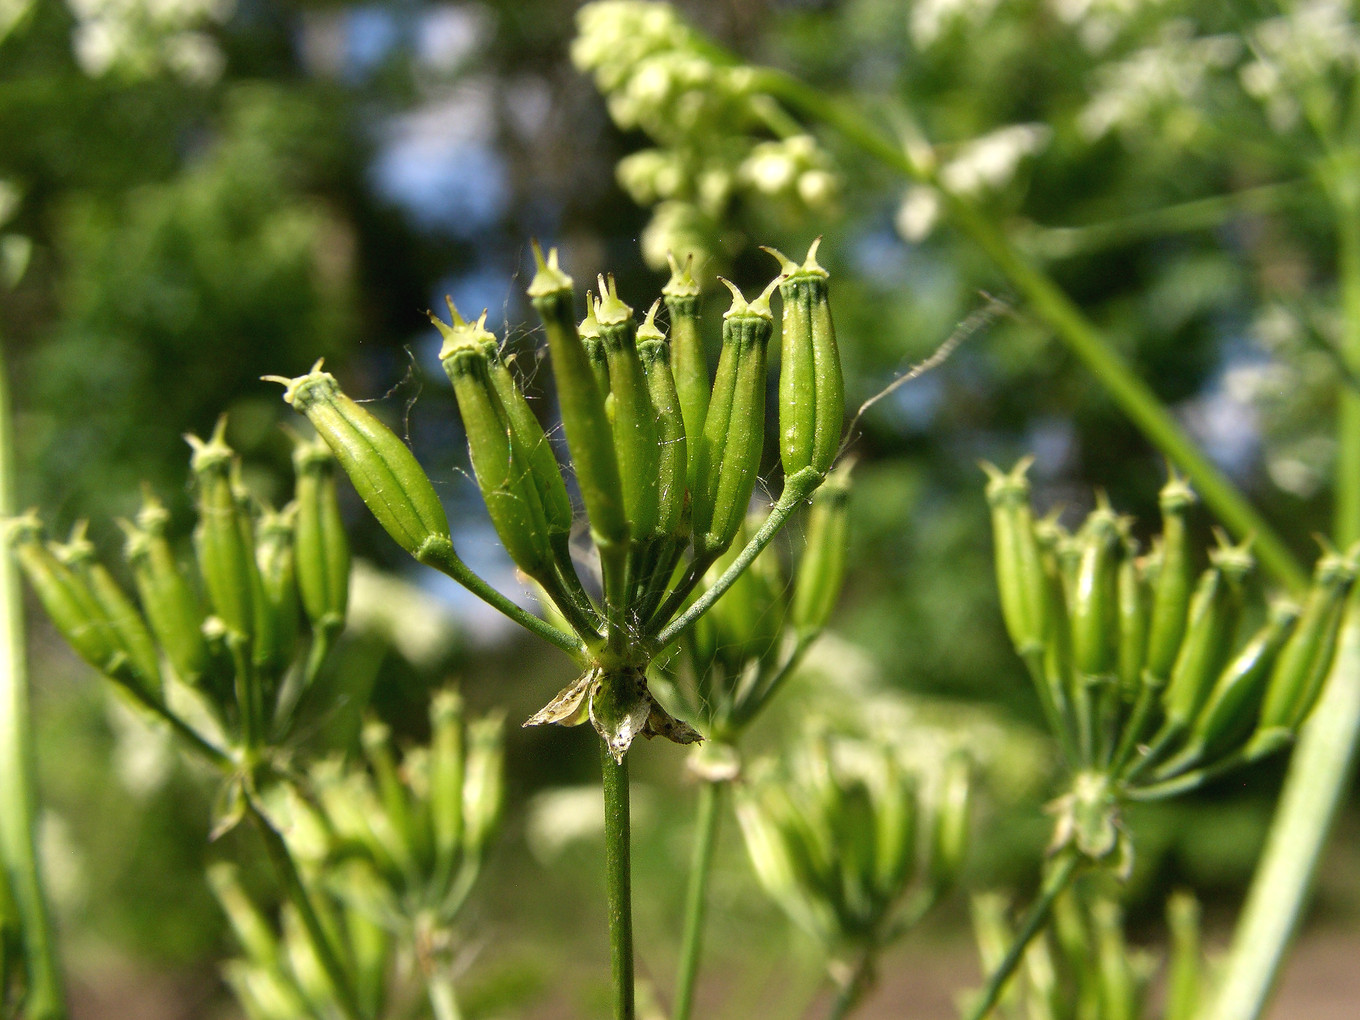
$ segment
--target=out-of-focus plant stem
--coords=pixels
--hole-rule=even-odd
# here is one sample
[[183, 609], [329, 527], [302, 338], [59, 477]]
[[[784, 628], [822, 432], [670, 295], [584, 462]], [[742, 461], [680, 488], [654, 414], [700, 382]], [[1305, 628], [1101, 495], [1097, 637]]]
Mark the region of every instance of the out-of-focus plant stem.
[[[23, 1014], [33, 1020], [62, 1020], [66, 1011], [54, 939], [35, 848], [34, 822], [36, 799], [34, 784], [21, 594], [15, 564], [10, 555], [0, 553], [0, 614], [4, 645], [0, 652], [0, 863], [6, 868], [21, 922], [26, 984]], [[0, 351], [0, 516], [14, 513], [14, 479], [12, 418], [5, 362]]]
[[[965, 199], [939, 188], [950, 219], [988, 255], [1035, 312], [1078, 357], [1149, 440], [1188, 475], [1206, 503], [1237, 537], [1255, 536], [1253, 549], [1263, 566], [1295, 593], [1306, 588], [1309, 576], [1276, 532], [1235, 487], [1195, 446], [1152, 392], [1108, 345], [1098, 330], [1044, 270], [1032, 264], [997, 226]], [[753, 87], [778, 97], [806, 115], [828, 125], [866, 153], [911, 180], [936, 186], [930, 171], [913, 160], [906, 149], [880, 131], [858, 111], [782, 72], [764, 69], [759, 72]]]
[[613, 1020], [635, 1020], [634, 963], [631, 899], [631, 833], [627, 758], [616, 764], [605, 741], [600, 740], [605, 813], [605, 857], [612, 978], [614, 994]]
[[[1237, 927], [1212, 1015], [1213, 1020], [1255, 1020], [1262, 1015], [1310, 891], [1322, 851], [1352, 772], [1360, 730], [1360, 611], [1353, 607], [1341, 636], [1339, 649], [1324, 691], [1295, 749], [1266, 845]], [[1330, 191], [1338, 227], [1338, 266], [1343, 329], [1341, 356], [1353, 371], [1360, 363], [1360, 200], [1360, 183], [1342, 167], [1342, 179]], [[1343, 548], [1360, 539], [1360, 395], [1344, 384], [1338, 387], [1338, 458], [1335, 486], [1334, 541]]]
[[720, 781], [704, 781], [700, 787], [693, 850], [692, 865], [687, 888], [683, 930], [672, 1020], [689, 1020], [692, 1010], [693, 996], [702, 949], [709, 880], [717, 838], [723, 793], [728, 784]]

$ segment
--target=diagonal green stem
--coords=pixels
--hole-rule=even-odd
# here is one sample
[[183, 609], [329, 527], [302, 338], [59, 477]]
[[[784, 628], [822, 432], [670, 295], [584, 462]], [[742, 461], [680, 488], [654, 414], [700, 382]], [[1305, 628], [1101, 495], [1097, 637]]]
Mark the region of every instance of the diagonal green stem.
[[[996, 225], [964, 199], [940, 188], [941, 196], [952, 219], [991, 259], [1028, 302], [1031, 308], [1071, 349], [1146, 437], [1189, 476], [1210, 508], [1238, 538], [1255, 535], [1255, 551], [1263, 566], [1293, 591], [1303, 591], [1309, 577], [1282, 539], [1240, 492], [1196, 447], [1152, 392], [1110, 348], [1098, 330], [1044, 271], [1030, 263]], [[930, 174], [858, 112], [783, 72], [763, 69], [757, 73], [755, 87], [783, 99], [808, 116], [824, 122], [868, 154], [909, 179], [934, 184]]]
[[708, 886], [717, 839], [725, 782], [705, 781], [700, 785], [691, 870], [687, 889], [683, 931], [672, 1020], [689, 1020], [692, 1010], [694, 989], [701, 956], [706, 913]]
[[[56, 949], [36, 852], [33, 826], [36, 807], [21, 596], [14, 561], [9, 555], [0, 555], [0, 623], [4, 629], [0, 651], [0, 863], [6, 870], [20, 918], [27, 985], [24, 1009], [29, 1020], [60, 1020], [66, 1013]], [[14, 488], [11, 419], [8, 385], [3, 359], [0, 355], [0, 515], [14, 512]]]
[[614, 992], [613, 1020], [635, 1020], [634, 961], [631, 898], [631, 836], [627, 756], [616, 765], [606, 742], [600, 741], [605, 811], [605, 855], [612, 979]]

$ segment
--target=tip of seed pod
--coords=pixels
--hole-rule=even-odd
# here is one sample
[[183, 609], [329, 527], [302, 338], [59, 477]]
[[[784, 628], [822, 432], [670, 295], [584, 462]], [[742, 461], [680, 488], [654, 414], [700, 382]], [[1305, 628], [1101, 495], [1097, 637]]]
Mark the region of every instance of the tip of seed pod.
[[587, 314], [578, 327], [578, 332], [582, 339], [598, 337], [600, 332], [600, 324], [596, 316], [595, 307], [594, 291], [586, 290], [586, 302]]
[[1178, 471], [1174, 465], [1168, 463], [1168, 479], [1159, 493], [1159, 505], [1164, 512], [1175, 512], [1183, 510], [1195, 504], [1198, 498], [1187, 478]]
[[68, 565], [88, 561], [94, 559], [96, 551], [93, 543], [87, 536], [89, 521], [82, 519], [75, 522], [66, 542], [55, 546], [54, 550], [59, 559]]
[[662, 300], [657, 299], [646, 313], [643, 323], [638, 326], [636, 337], [639, 344], [645, 340], [665, 340], [665, 333], [657, 326], [655, 319]]
[[563, 291], [570, 291], [573, 286], [573, 279], [559, 268], [558, 249], [554, 247], [549, 249], [546, 260], [539, 242], [535, 239], [531, 243], [536, 265], [536, 273], [527, 290], [529, 298], [543, 297]]
[[601, 325], [616, 325], [626, 321], [633, 316], [633, 309], [618, 297], [614, 275], [599, 275], [598, 280], [600, 297], [595, 300], [594, 315]]
[[313, 394], [322, 395], [328, 390], [332, 395], [337, 387], [333, 376], [322, 370], [324, 358], [319, 358], [307, 374], [292, 378], [275, 375], [261, 376], [262, 381], [279, 383], [285, 387], [284, 401], [299, 411], [304, 411], [307, 405], [311, 402]]
[[1211, 564], [1233, 580], [1241, 580], [1255, 568], [1255, 558], [1251, 553], [1251, 546], [1255, 539], [1254, 534], [1250, 534], [1239, 544], [1234, 544], [1228, 534], [1219, 527], [1212, 529], [1218, 547], [1209, 551], [1209, 557]]
[[769, 254], [779, 262], [783, 277], [791, 276], [799, 270], [798, 264], [773, 247], [761, 245], [761, 250]]
[[994, 501], [1008, 495], [1027, 499], [1031, 488], [1026, 475], [1035, 460], [1034, 455], [1027, 455], [1019, 460], [1009, 472], [1004, 472], [989, 462], [980, 461], [979, 465], [989, 477], [985, 491], [988, 499]]
[[138, 526], [147, 530], [151, 531], [163, 528], [169, 523], [170, 513], [156, 495], [148, 482], [142, 482], [142, 505], [136, 517]]
[[439, 352], [439, 358], [443, 360], [462, 350], [482, 350], [488, 342], [495, 344], [495, 337], [485, 327], [487, 312], [485, 308], [475, 321], [469, 322], [462, 317], [451, 298], [446, 296], [445, 300], [450, 312], [452, 325], [445, 324], [433, 313], [427, 311], [427, 315], [439, 331], [444, 341]]
[[732, 306], [724, 313], [724, 319], [737, 315], [754, 315], [773, 320], [773, 315], [768, 301], [782, 278], [777, 277], [769, 283], [758, 297], [748, 302], [736, 285], [722, 277], [717, 278], [730, 290], [733, 296]]
[[436, 725], [454, 722], [461, 717], [463, 706], [463, 701], [461, 696], [456, 690], [446, 689], [435, 693], [431, 701], [430, 710], [431, 721]]
[[5, 519], [2, 523], [4, 544], [13, 547], [25, 542], [41, 540], [45, 530], [36, 508], [30, 508], [23, 514]]
[[692, 274], [694, 256], [692, 252], [687, 254], [683, 267], [678, 262], [674, 254], [668, 250], [667, 257], [671, 275], [662, 292], [665, 297], [698, 297], [702, 291]]
[[292, 457], [295, 469], [300, 472], [317, 465], [329, 465], [334, 463], [335, 458], [328, 445], [318, 436], [309, 438], [293, 434], [294, 447], [292, 453]]
[[190, 465], [192, 471], [199, 472], [223, 468], [230, 465], [235, 453], [225, 441], [225, 433], [227, 416], [224, 414], [218, 418], [208, 440], [205, 441], [193, 433], [185, 433], [184, 438], [192, 450]]
[[823, 238], [819, 235], [811, 244], [801, 269], [804, 273], [826, 277], [830, 276], [828, 271], [818, 263], [816, 256]]

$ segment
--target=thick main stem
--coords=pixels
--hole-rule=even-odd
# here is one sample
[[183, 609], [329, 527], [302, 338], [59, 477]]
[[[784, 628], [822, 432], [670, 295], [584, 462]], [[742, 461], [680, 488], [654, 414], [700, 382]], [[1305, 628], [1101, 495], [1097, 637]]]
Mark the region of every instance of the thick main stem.
[[704, 781], [700, 787], [691, 868], [686, 895], [684, 923], [672, 1020], [689, 1020], [692, 1011], [693, 997], [702, 950], [709, 881], [718, 832], [723, 792], [727, 786], [726, 782]]
[[[21, 594], [14, 560], [0, 552], [0, 627], [4, 627], [0, 654], [0, 862], [6, 870], [21, 921], [27, 990], [24, 1014], [34, 1020], [61, 1020], [66, 1012], [54, 940], [36, 853], [33, 824], [36, 798], [34, 784]], [[5, 365], [0, 355], [0, 516], [14, 512], [11, 414]]]
[[600, 741], [605, 813], [605, 857], [612, 980], [614, 992], [613, 1020], [635, 1020], [634, 964], [631, 898], [631, 835], [627, 757], [617, 764], [613, 759], [607, 743]]

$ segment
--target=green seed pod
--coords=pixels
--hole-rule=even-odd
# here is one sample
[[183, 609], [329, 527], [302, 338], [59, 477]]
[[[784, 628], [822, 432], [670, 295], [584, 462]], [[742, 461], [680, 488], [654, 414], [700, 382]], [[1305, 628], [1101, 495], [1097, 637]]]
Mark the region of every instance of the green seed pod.
[[1250, 734], [1262, 701], [1271, 671], [1299, 615], [1299, 609], [1293, 603], [1282, 601], [1272, 605], [1266, 622], [1222, 671], [1193, 725], [1189, 745], [1193, 753], [1215, 758], [1233, 747]]
[[1207, 988], [1201, 953], [1200, 924], [1201, 911], [1198, 903], [1192, 895], [1183, 892], [1173, 894], [1167, 901], [1167, 918], [1170, 935], [1170, 957], [1166, 982], [1166, 1005], [1164, 1015], [1165, 1020], [1193, 1020], [1198, 1015], [1202, 988]]
[[198, 684], [209, 664], [209, 649], [203, 633], [204, 612], [197, 594], [182, 571], [166, 536], [170, 513], [148, 490], [135, 524], [120, 522], [126, 534], [125, 556], [131, 568], [139, 597], [152, 631], [179, 679], [190, 686]]
[[379, 720], [371, 718], [366, 720], [361, 728], [360, 741], [364, 754], [376, 781], [378, 795], [388, 824], [403, 848], [400, 856], [408, 862], [414, 862], [415, 841], [408, 792], [400, 777], [390, 744], [391, 732], [389, 727]]
[[672, 350], [672, 369], [681, 408], [686, 436], [696, 437], [702, 434], [708, 408], [711, 385], [707, 358], [700, 330], [700, 287], [691, 274], [693, 255], [688, 257], [682, 270], [672, 254], [667, 252], [671, 275], [662, 292], [670, 318], [670, 334]]
[[1073, 666], [1078, 676], [1089, 681], [1113, 676], [1118, 664], [1117, 646], [1119, 602], [1118, 597], [1118, 576], [1124, 526], [1102, 493], [1098, 495], [1098, 506], [1087, 518], [1077, 537], [1080, 550], [1080, 558], [1069, 604]]
[[373, 415], [342, 392], [331, 374], [322, 371], [319, 360], [309, 374], [292, 379], [273, 376], [264, 378], [286, 385], [284, 400], [308, 417], [314, 428], [331, 449], [363, 501], [388, 534], [419, 561], [453, 554], [447, 516], [430, 480], [405, 444]]
[[1141, 678], [1146, 654], [1150, 596], [1145, 574], [1145, 561], [1136, 556], [1136, 549], [1131, 541], [1126, 540], [1119, 566], [1117, 585], [1118, 595], [1118, 650], [1117, 671], [1121, 695], [1127, 701], [1134, 700], [1141, 686]]
[[279, 946], [272, 927], [245, 890], [239, 878], [239, 869], [231, 863], [216, 863], [207, 868], [207, 877], [211, 890], [226, 915], [235, 935], [250, 960], [264, 967], [275, 968], [280, 967]]
[[467, 729], [467, 751], [465, 781], [463, 790], [464, 842], [464, 857], [474, 861], [479, 859], [498, 823], [503, 802], [504, 779], [503, 758], [503, 717], [498, 713], [469, 722]]
[[850, 464], [845, 464], [832, 473], [826, 482], [813, 495], [808, 517], [806, 543], [796, 571], [794, 592], [788, 620], [801, 638], [806, 639], [820, 632], [826, 625], [839, 598], [845, 576], [849, 529], [848, 525], [849, 481]]
[[1173, 473], [1161, 492], [1159, 500], [1163, 521], [1161, 560], [1150, 613], [1148, 643], [1145, 668], [1151, 683], [1165, 683], [1175, 662], [1185, 632], [1195, 571], [1187, 524], [1189, 514], [1197, 499], [1186, 480]]
[[454, 325], [450, 328], [431, 315], [431, 319], [445, 338], [439, 356], [453, 386], [468, 441], [473, 469], [493, 524], [510, 558], [530, 576], [543, 576], [549, 571], [553, 556], [544, 508], [535, 483], [527, 454], [516, 441], [504, 407], [492, 382], [483, 340], [491, 336], [484, 329], [485, 313], [474, 325], [464, 321], [450, 301]]
[[571, 278], [559, 269], [556, 249], [551, 250], [546, 260], [535, 242], [534, 249], [538, 270], [527, 292], [544, 325], [548, 339], [565, 433], [592, 531], [599, 542], [610, 545], [627, 541], [629, 534], [612, 428], [605, 411], [604, 398], [574, 323]]
[[929, 880], [936, 890], [942, 890], [952, 885], [960, 872], [968, 849], [971, 809], [971, 781], [969, 763], [963, 755], [955, 754], [946, 760], [936, 787], [936, 801], [933, 814], [928, 867]]
[[660, 450], [656, 411], [652, 404], [636, 345], [637, 324], [631, 308], [619, 299], [612, 275], [608, 280], [600, 278], [600, 297], [595, 304], [595, 312], [608, 361], [613, 411], [612, 427], [626, 514], [632, 537], [640, 541], [657, 533], [659, 509], [659, 470]]
[[436, 875], [448, 880], [461, 856], [464, 824], [463, 793], [466, 761], [465, 756], [462, 698], [454, 691], [441, 691], [434, 696], [430, 710], [432, 732], [430, 755], [430, 808]]
[[233, 484], [234, 453], [224, 440], [226, 419], [223, 415], [207, 442], [190, 434], [185, 437], [193, 449], [191, 464], [196, 489], [199, 520], [194, 537], [199, 566], [214, 613], [238, 640], [251, 642], [255, 627], [255, 595], [259, 586], [249, 519], [242, 513]]
[[[766, 549], [737, 579], [705, 615], [714, 627], [715, 654], [730, 676], [741, 676], [752, 664], [765, 658], [778, 642], [783, 624], [785, 582], [772, 549]], [[712, 585], [728, 568], [760, 522], [754, 517], [743, 523], [736, 536], [737, 540], [711, 565], [704, 578], [705, 585]]]
[[257, 603], [255, 642], [253, 651], [255, 663], [263, 670], [276, 675], [281, 674], [293, 657], [299, 633], [300, 611], [297, 586], [294, 538], [294, 520], [297, 510], [296, 504], [291, 504], [281, 512], [265, 511], [257, 527], [256, 560], [262, 598]]
[[600, 330], [600, 326], [595, 314], [595, 301], [594, 292], [588, 289], [586, 293], [587, 316], [578, 326], [578, 332], [598, 388], [604, 398], [607, 416], [612, 422], [614, 402], [610, 399], [611, 391], [609, 368], [606, 348]]
[[1232, 547], [1220, 534], [1221, 547], [1210, 553], [1211, 565], [1202, 576], [1191, 599], [1185, 635], [1162, 697], [1163, 706], [1169, 725], [1180, 730], [1187, 728], [1201, 709], [1230, 653], [1241, 607], [1242, 586], [1255, 564], [1245, 545]]
[[779, 287], [783, 302], [779, 401], [780, 449], [786, 479], [809, 468], [819, 476], [826, 474], [838, 451], [844, 417], [844, 382], [827, 293], [828, 272], [815, 261], [820, 238], [813, 242], [801, 267], [773, 249], [764, 249], [780, 261], [783, 272]]
[[343, 624], [347, 611], [351, 559], [349, 545], [340, 512], [334, 473], [335, 459], [326, 443], [319, 439], [297, 441], [293, 452], [296, 480], [295, 551], [297, 583], [303, 607], [315, 630], [338, 630]]
[[671, 346], [654, 322], [659, 302], [651, 307], [637, 334], [637, 347], [656, 420], [659, 447], [658, 522], [656, 533], [658, 537], [683, 538], [688, 529], [687, 450], [685, 423], [671, 367]]
[[1351, 559], [1329, 551], [1319, 559], [1315, 568], [1313, 583], [1294, 631], [1282, 650], [1268, 681], [1258, 732], [1262, 734], [1276, 729], [1292, 733], [1306, 719], [1316, 700], [1331, 664], [1345, 610], [1345, 600], [1356, 578], [1356, 563]]
[[1026, 456], [1008, 475], [985, 461], [981, 466], [988, 476], [986, 494], [991, 510], [997, 582], [1004, 621], [1017, 652], [1024, 658], [1043, 649], [1048, 639], [1050, 624], [1050, 581], [1044, 565], [1042, 548], [1030, 505], [1030, 488], [1026, 474], [1034, 459]]
[[42, 540], [43, 528], [35, 514], [31, 512], [8, 522], [6, 537], [22, 570], [55, 627], [82, 659], [105, 675], [125, 683], [134, 682], [135, 669], [103, 610], [88, 587], [62, 562]]
[[574, 520], [574, 513], [553, 447], [506, 362], [501, 357], [491, 334], [487, 333], [487, 362], [491, 379], [505, 411], [512, 435], [519, 449], [523, 450], [531, 471], [533, 482], [543, 506], [550, 534], [569, 534]]
[[724, 280], [733, 294], [733, 304], [724, 317], [723, 346], [703, 434], [693, 448], [697, 459], [691, 496], [695, 554], [704, 557], [715, 555], [728, 547], [745, 517], [758, 473], [763, 448], [767, 349], [774, 323], [768, 300], [778, 281], [772, 281], [758, 298], [748, 304], [734, 285]]
[[918, 790], [915, 781], [904, 773], [895, 755], [887, 753], [884, 757], [881, 788], [876, 805], [876, 863], [875, 886], [889, 897], [894, 897], [911, 879], [917, 863]]
[[159, 699], [162, 687], [159, 652], [140, 611], [109, 573], [96, 559], [94, 546], [85, 536], [87, 524], [83, 521], [78, 523], [67, 543], [53, 549], [59, 559], [71, 569], [75, 579], [87, 589], [106, 617], [115, 637], [137, 675], [139, 686], [154, 697]]

